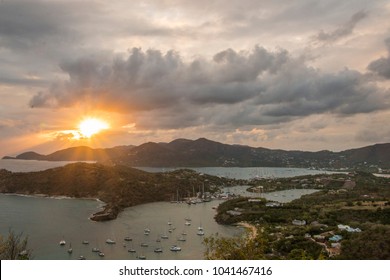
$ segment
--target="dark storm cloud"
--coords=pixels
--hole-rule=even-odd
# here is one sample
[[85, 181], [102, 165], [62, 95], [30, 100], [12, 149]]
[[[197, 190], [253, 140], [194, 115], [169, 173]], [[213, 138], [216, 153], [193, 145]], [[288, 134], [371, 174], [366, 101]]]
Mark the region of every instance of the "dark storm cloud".
[[0, 4], [0, 44], [4, 47], [14, 50], [23, 50], [32, 48], [45, 47], [45, 44], [63, 43], [66, 38], [70, 38], [75, 39], [78, 35], [72, 27], [75, 23], [80, 22], [77, 18], [77, 14], [73, 10], [76, 6], [80, 9], [84, 9], [86, 3], [80, 2], [64, 2], [32, 1], [6, 1]]
[[385, 42], [387, 49], [388, 52], [387, 57], [382, 57], [376, 60], [371, 62], [368, 66], [368, 69], [373, 72], [374, 72], [383, 77], [387, 79], [390, 79], [390, 38], [386, 38]]
[[379, 88], [374, 85], [367, 82], [363, 74], [356, 71], [346, 69], [338, 73], [331, 73], [325, 74], [304, 66], [305, 65], [298, 66], [293, 64], [286, 67], [287, 72], [269, 81], [268, 90], [259, 94], [257, 104], [270, 104], [264, 114], [272, 116], [307, 116], [313, 114], [329, 112], [340, 114], [350, 115], [360, 113], [366, 113], [378, 110], [389, 108], [389, 101], [386, 95], [386, 91]]
[[[210, 60], [199, 58], [185, 62], [176, 51], [163, 52], [155, 50], [132, 49], [127, 57], [117, 57], [108, 62], [101, 62], [98, 57], [90, 57], [61, 62], [60, 67], [69, 79], [55, 83], [47, 91], [36, 94], [30, 101], [30, 105], [34, 107], [50, 106], [65, 107], [84, 102], [102, 109], [126, 112], [139, 113], [138, 120], [143, 120], [143, 125], [148, 126], [147, 122], [153, 122], [153, 126], [176, 128], [185, 125], [191, 126], [206, 123], [231, 126], [269, 124], [288, 121], [298, 117], [327, 112], [336, 114], [347, 115], [372, 112], [389, 108], [389, 100], [385, 91], [368, 82], [362, 73], [346, 69], [338, 73], [324, 73], [307, 66], [304, 59], [293, 57], [285, 50], [271, 52], [257, 45], [252, 50], [239, 52], [229, 49], [219, 52]], [[153, 118], [145, 117], [144, 111], [149, 111]]]
[[363, 11], [360, 11], [354, 14], [353, 14], [351, 18], [346, 22], [345, 23], [334, 30], [330, 32], [326, 32], [322, 30], [314, 37], [318, 41], [328, 43], [334, 42], [338, 40], [351, 34], [352, 34], [353, 31], [358, 22], [359, 22], [368, 16], [367, 12]]

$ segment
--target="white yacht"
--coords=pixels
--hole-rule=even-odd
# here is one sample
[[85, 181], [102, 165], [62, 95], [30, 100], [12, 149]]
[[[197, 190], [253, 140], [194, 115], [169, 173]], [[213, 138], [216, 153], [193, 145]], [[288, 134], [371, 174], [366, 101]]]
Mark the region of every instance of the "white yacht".
[[180, 247], [176, 245], [172, 245], [170, 248], [170, 250], [174, 252], [181, 251], [181, 247]]

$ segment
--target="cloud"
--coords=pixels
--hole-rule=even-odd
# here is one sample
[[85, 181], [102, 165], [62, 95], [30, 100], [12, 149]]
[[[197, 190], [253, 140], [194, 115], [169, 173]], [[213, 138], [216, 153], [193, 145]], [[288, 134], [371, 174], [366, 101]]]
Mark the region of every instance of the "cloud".
[[[201, 136], [218, 138], [229, 134], [231, 141], [266, 141], [275, 147], [274, 140], [294, 123], [299, 123], [314, 116], [324, 116], [323, 127], [335, 126], [328, 122], [329, 117], [345, 120], [363, 115], [370, 116], [375, 112], [387, 112], [389, 107], [389, 94], [386, 82], [375, 83], [379, 78], [389, 78], [389, 53], [379, 57], [379, 42], [388, 36], [385, 26], [389, 17], [388, 0], [371, 1], [368, 5], [366, 0], [342, 1], [313, 1], [307, 0], [285, 1], [270, 1], [244, 0], [237, 2], [220, 0], [181, 1], [177, 0], [123, 1], [12, 0], [0, 2], [0, 97], [3, 101], [0, 112], [0, 119], [28, 120], [24, 127], [10, 127], [0, 122], [3, 137], [27, 133], [41, 122], [63, 124], [51, 130], [72, 129], [70, 115], [74, 116], [95, 111], [118, 112], [124, 123], [135, 123], [134, 131], [143, 131], [149, 134], [141, 140], [155, 140], [165, 132], [169, 133], [164, 139], [192, 134], [194, 138]], [[126, 134], [121, 143], [126, 143], [133, 138]], [[288, 147], [295, 138], [291, 136], [286, 142]], [[273, 135], [269, 128], [279, 126]], [[66, 115], [65, 120], [58, 121], [61, 114]], [[61, 108], [55, 111], [38, 108]], [[25, 104], [30, 104], [35, 110], [29, 110]], [[309, 139], [307, 134], [302, 134], [302, 138]], [[367, 74], [363, 71], [368, 63]], [[33, 122], [29, 120], [38, 113]], [[159, 131], [151, 136], [150, 131]]]
[[367, 68], [371, 71], [387, 79], [390, 79], [390, 37], [385, 40], [386, 47], [388, 52], [387, 57], [382, 57], [378, 59], [373, 61], [369, 64]]
[[335, 73], [325, 73], [307, 65], [303, 58], [293, 56], [283, 49], [270, 51], [260, 46], [256, 46], [250, 50], [237, 51], [229, 49], [216, 53], [211, 60], [199, 57], [188, 61], [182, 59], [179, 53], [173, 50], [164, 53], [154, 49], [144, 50], [134, 47], [127, 56], [116, 56], [111, 61], [98, 57], [83, 57], [78, 59], [63, 61], [59, 66], [69, 79], [56, 81], [48, 90], [37, 93], [30, 101], [31, 107], [70, 107], [80, 103], [103, 110], [129, 113], [135, 116], [137, 127], [150, 128], [179, 128], [203, 125], [237, 127], [248, 125], [260, 125], [287, 122], [299, 117], [323, 113], [331, 113], [339, 115], [350, 115], [373, 112], [390, 108], [388, 91], [380, 88], [366, 79], [364, 74], [348, 69]]
[[322, 30], [313, 38], [319, 42], [327, 43], [331, 43], [350, 35], [353, 31], [356, 25], [362, 20], [368, 16], [367, 12], [363, 11], [359, 11], [351, 16], [351, 18], [346, 22], [334, 30], [330, 32], [326, 32]]

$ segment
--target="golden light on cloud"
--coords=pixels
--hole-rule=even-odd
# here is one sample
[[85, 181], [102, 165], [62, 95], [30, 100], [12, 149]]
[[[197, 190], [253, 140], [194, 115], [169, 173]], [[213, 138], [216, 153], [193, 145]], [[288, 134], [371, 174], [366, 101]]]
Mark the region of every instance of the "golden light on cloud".
[[91, 117], [90, 117], [81, 121], [78, 126], [78, 131], [80, 134], [81, 138], [89, 138], [98, 133], [109, 128], [109, 124], [105, 121], [97, 118]]

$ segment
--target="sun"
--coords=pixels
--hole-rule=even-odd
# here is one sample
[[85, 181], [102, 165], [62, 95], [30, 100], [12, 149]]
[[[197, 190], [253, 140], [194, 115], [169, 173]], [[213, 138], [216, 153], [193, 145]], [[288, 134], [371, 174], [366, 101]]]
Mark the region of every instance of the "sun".
[[109, 128], [109, 124], [106, 122], [102, 120], [97, 118], [90, 117], [85, 119], [79, 123], [78, 130], [82, 137], [87, 138], [89, 138], [98, 133], [104, 130]]

